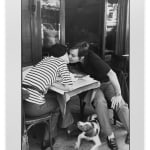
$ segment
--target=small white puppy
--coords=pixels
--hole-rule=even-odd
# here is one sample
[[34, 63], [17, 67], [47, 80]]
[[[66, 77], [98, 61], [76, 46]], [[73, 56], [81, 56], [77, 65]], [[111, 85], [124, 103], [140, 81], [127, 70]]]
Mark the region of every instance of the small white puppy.
[[82, 131], [81, 135], [80, 133], [77, 139], [77, 141], [75, 145], [75, 149], [77, 149], [78, 150], [80, 146], [82, 138], [83, 139], [85, 139], [89, 141], [93, 141], [94, 142], [94, 146], [91, 149], [91, 150], [95, 150], [97, 147], [101, 145], [101, 141], [99, 137], [100, 130], [100, 126], [98, 121], [97, 119], [97, 115], [95, 114], [93, 115], [88, 117], [87, 121], [85, 122], [81, 122], [80, 120], [77, 124], [78, 128]]

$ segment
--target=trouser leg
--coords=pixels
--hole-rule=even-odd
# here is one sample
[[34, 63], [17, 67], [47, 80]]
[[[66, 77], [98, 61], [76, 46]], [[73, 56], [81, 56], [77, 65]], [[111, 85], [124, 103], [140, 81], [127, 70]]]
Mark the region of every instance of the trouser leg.
[[60, 122], [59, 126], [62, 128], [66, 128], [70, 126], [72, 123], [73, 125], [74, 119], [72, 115], [68, 106], [67, 104], [66, 106], [66, 111], [65, 115], [60, 118]]
[[[57, 100], [59, 104], [61, 112], [61, 116], [60, 120], [59, 127], [64, 128], [66, 128], [72, 124], [73, 124], [74, 120], [72, 115], [68, 106], [68, 104], [66, 104], [66, 102], [63, 96], [59, 94], [57, 94]], [[65, 106], [65, 110], [64, 112], [64, 108]]]
[[[129, 132], [129, 112], [128, 105], [126, 104], [124, 100], [123, 100], [120, 107], [116, 109], [115, 110], [120, 120], [123, 124], [128, 132]], [[115, 97], [115, 91], [111, 83], [109, 82], [110, 83], [103, 84], [101, 87], [102, 90], [104, 94], [106, 99], [107, 99], [107, 102], [110, 106], [111, 104], [111, 100], [114, 95]]]
[[47, 140], [49, 139], [49, 129], [51, 132], [51, 137], [54, 138], [57, 136], [57, 131], [58, 133], [57, 129], [58, 130], [57, 126], [58, 120], [60, 113], [61, 112], [57, 111], [56, 112], [52, 114], [51, 119], [50, 117], [51, 121], [49, 122], [51, 122], [50, 126], [45, 125], [45, 129], [44, 138], [42, 139]]
[[95, 108], [95, 110], [98, 116], [98, 119], [102, 128], [104, 132], [107, 136], [111, 135], [113, 131], [112, 130], [111, 125], [109, 120], [109, 116], [107, 104], [106, 100], [103, 93], [100, 89], [98, 89], [95, 96], [93, 103]]
[[55, 95], [53, 95], [49, 93], [48, 92], [45, 96], [46, 102], [44, 104], [40, 105], [32, 103], [25, 101], [24, 101], [23, 105], [25, 114], [28, 116], [33, 117], [37, 117], [51, 112], [53, 113], [59, 109], [59, 106], [56, 99]]
[[123, 124], [128, 132], [129, 132], [129, 111], [128, 106], [123, 100], [123, 104], [120, 106], [121, 107], [116, 110], [118, 116], [120, 120]]

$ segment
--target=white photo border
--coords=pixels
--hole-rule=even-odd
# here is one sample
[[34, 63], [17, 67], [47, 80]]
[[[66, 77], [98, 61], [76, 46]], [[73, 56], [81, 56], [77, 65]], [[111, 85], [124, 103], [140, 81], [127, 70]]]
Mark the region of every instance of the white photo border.
[[5, 3], [5, 23], [6, 33], [5, 37], [6, 43], [5, 49], [6, 47], [5, 56], [5, 64], [6, 68], [5, 70], [6, 78], [5, 76], [6, 82], [6, 87], [5, 85], [6, 92], [6, 96], [5, 107], [6, 105], [5, 112], [6, 118], [5, 120], [6, 124], [5, 129], [6, 133], [5, 137], [6, 143], [5, 141], [6, 147], [5, 145], [6, 150], [12, 149], [15, 150], [21, 150], [21, 0], [17, 0], [13, 1], [6, 0]]
[[[5, 103], [6, 107], [5, 111], [6, 115], [6, 119], [4, 120], [6, 123], [5, 129], [6, 133], [6, 150], [14, 149], [15, 150], [21, 150], [21, 0], [17, 0], [13, 1], [8, 0], [4, 3], [6, 3], [6, 11], [5, 15], [6, 25], [6, 54], [5, 58], [6, 74], [6, 99]], [[144, 1], [139, 0], [133, 1], [135, 0], [130, 0], [130, 109], [130, 117], [131, 137], [130, 150], [140, 150], [144, 149]]]

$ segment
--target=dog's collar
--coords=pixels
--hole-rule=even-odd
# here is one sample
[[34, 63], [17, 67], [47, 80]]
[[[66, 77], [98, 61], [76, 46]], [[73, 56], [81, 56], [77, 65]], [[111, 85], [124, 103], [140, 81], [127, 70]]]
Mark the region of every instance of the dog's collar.
[[[89, 120], [89, 122], [93, 123], [92, 122], [98, 123], [98, 120], [96, 119], [92, 120]], [[92, 125], [93, 125], [94, 124], [92, 124]]]

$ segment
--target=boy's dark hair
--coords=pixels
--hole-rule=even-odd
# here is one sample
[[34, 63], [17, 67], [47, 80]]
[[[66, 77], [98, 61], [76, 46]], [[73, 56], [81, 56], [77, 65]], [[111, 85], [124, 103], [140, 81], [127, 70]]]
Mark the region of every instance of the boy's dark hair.
[[59, 57], [63, 56], [67, 51], [67, 47], [64, 45], [60, 44], [56, 44], [52, 46], [49, 48], [49, 54], [50, 56]]
[[70, 48], [73, 49], [78, 49], [78, 55], [79, 57], [86, 56], [87, 55], [89, 50], [88, 51], [89, 47], [89, 43], [85, 41], [77, 43], [74, 47]]

